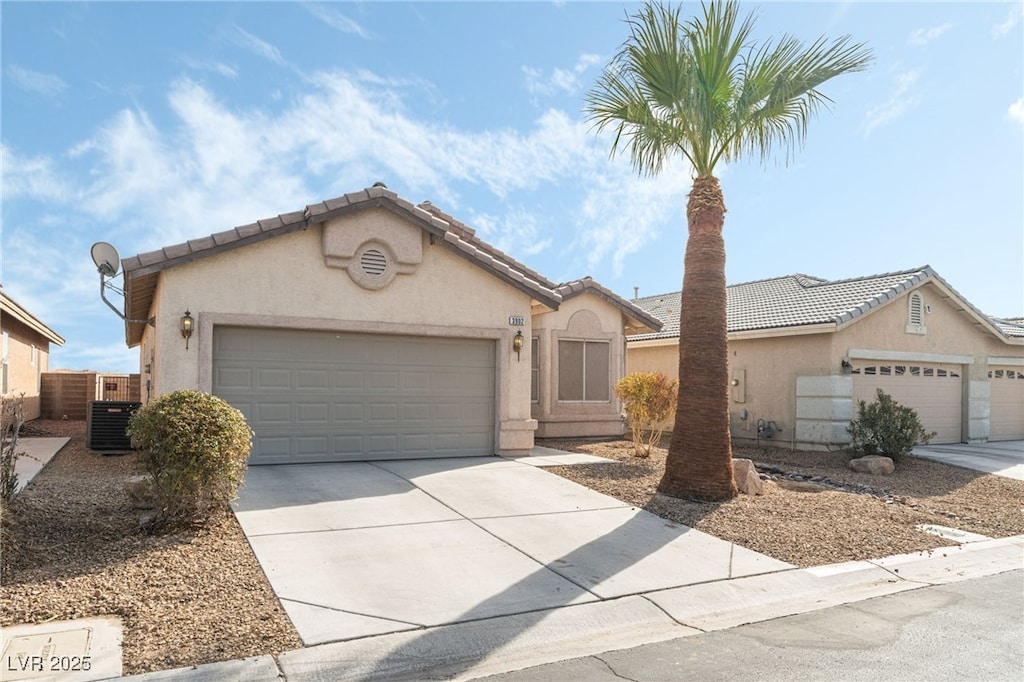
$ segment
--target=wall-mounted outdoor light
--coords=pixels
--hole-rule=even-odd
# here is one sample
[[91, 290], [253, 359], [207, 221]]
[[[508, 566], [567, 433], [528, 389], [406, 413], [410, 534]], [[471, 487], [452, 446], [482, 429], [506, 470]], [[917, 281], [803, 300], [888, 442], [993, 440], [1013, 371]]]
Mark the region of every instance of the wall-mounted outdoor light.
[[841, 369], [843, 374], [852, 374], [853, 368], [852, 364], [848, 360], [844, 359], [841, 362]]
[[180, 318], [180, 330], [182, 335], [186, 342], [186, 350], [188, 350], [189, 340], [193, 333], [194, 329], [194, 319], [191, 315], [190, 311], [186, 310], [185, 314]]
[[512, 342], [512, 346], [513, 350], [517, 355], [517, 361], [521, 359], [520, 355], [523, 347], [524, 342], [524, 338], [521, 330], [517, 330], [517, 331], [513, 338]]

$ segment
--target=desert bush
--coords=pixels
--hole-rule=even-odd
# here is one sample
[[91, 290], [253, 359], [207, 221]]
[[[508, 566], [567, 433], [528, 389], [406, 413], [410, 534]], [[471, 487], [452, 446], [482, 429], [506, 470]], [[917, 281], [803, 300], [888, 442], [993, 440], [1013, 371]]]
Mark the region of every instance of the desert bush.
[[0, 440], [3, 444], [0, 448], [0, 497], [5, 503], [10, 502], [18, 486], [18, 477], [16, 471], [17, 460], [24, 454], [18, 451], [18, 440], [21, 429], [24, 423], [24, 400], [23, 395], [16, 398], [4, 398], [0, 404]]
[[627, 424], [630, 430], [635, 456], [646, 457], [650, 455], [651, 447], [661, 439], [665, 422], [673, 415], [676, 408], [678, 382], [661, 373], [638, 372], [629, 374], [618, 381], [614, 388], [616, 395], [622, 400]]
[[152, 477], [157, 511], [145, 526], [150, 532], [203, 523], [227, 509], [243, 483], [253, 434], [242, 413], [223, 400], [210, 394], [191, 390], [180, 390], [160, 396], [142, 407], [130, 418], [127, 433], [140, 451], [144, 469]]
[[854, 456], [882, 455], [898, 460], [909, 454], [915, 444], [919, 443], [926, 444], [937, 434], [933, 432], [927, 433], [920, 422], [916, 411], [895, 401], [891, 396], [877, 388], [877, 399], [869, 404], [862, 400], [858, 403], [858, 416], [847, 428], [852, 440], [847, 452]]
[[5, 398], [0, 401], [0, 573], [6, 573], [19, 549], [17, 522], [14, 515], [10, 513], [10, 504], [18, 487], [18, 478], [15, 467], [18, 459], [22, 454], [17, 450], [18, 437], [24, 421], [23, 396], [16, 398]]

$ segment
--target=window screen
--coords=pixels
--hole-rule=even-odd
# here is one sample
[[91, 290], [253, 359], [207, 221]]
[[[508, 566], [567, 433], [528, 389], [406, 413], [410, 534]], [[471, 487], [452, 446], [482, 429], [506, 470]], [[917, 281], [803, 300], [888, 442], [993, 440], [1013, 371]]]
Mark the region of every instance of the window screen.
[[582, 401], [607, 402], [610, 397], [609, 375], [610, 343], [602, 341], [560, 340], [558, 350], [559, 365], [558, 378], [558, 400], [563, 401]]

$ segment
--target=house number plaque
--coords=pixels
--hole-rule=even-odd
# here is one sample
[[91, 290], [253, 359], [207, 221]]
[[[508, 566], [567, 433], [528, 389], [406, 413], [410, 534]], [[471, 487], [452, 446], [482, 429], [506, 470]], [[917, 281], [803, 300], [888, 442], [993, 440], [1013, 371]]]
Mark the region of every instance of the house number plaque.
[[509, 322], [510, 326], [523, 326], [525, 323], [525, 318], [522, 316], [509, 316]]

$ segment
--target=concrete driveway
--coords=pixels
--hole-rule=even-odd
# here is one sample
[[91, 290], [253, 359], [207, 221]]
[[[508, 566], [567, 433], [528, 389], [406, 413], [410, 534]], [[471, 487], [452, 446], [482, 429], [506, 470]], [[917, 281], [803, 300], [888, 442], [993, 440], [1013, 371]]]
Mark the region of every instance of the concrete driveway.
[[[272, 586], [306, 646], [443, 625], [527, 614], [617, 599], [615, 619], [645, 618], [647, 614], [627, 613], [631, 603], [623, 596], [794, 568], [788, 564], [663, 519], [555, 475], [523, 460], [484, 457], [431, 460], [252, 467], [236, 507], [237, 517]], [[650, 601], [635, 608], [651, 610]]]
[[1024, 441], [1004, 441], [979, 444], [955, 444], [915, 446], [911, 454], [915, 456], [926, 458], [961, 467], [1024, 481]]

